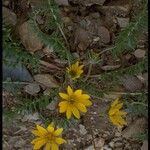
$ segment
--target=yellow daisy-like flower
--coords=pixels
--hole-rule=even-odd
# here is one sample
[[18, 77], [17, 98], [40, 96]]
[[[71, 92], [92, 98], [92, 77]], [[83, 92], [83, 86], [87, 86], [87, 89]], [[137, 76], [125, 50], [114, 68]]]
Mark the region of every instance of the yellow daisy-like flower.
[[85, 66], [83, 65], [79, 65], [79, 61], [78, 61], [74, 64], [73, 64], [69, 67], [67, 67], [67, 71], [69, 75], [70, 75], [73, 80], [74, 80], [80, 77], [83, 72], [83, 69], [81, 69]]
[[36, 125], [36, 128], [38, 129], [32, 130], [32, 133], [36, 136], [38, 137], [31, 142], [31, 143], [35, 145], [34, 146], [33, 149], [36, 150], [40, 150], [42, 147], [46, 149], [43, 150], [59, 150], [59, 145], [67, 142], [63, 139], [64, 138], [59, 137], [63, 130], [63, 128], [59, 128], [55, 130], [54, 126], [52, 125], [54, 124], [50, 124], [47, 128], [48, 129], [43, 128], [42, 126]]
[[90, 96], [86, 94], [82, 94], [83, 91], [80, 89], [73, 91], [73, 90], [69, 85], [67, 88], [67, 93], [59, 93], [59, 94], [62, 99], [62, 100], [59, 104], [59, 112], [61, 113], [65, 113], [66, 111], [66, 115], [67, 119], [70, 119], [72, 115], [72, 114], [77, 118], [79, 119], [80, 117], [80, 112], [85, 112], [83, 113], [87, 112], [87, 111], [86, 107], [92, 105], [92, 102], [88, 99], [90, 99]]
[[123, 103], [121, 103], [119, 102], [119, 98], [117, 98], [111, 105], [111, 107], [108, 113], [110, 119], [113, 124], [120, 127], [120, 126], [127, 125], [127, 122], [121, 117], [125, 117], [127, 113], [128, 112], [126, 112], [119, 110], [123, 107]]

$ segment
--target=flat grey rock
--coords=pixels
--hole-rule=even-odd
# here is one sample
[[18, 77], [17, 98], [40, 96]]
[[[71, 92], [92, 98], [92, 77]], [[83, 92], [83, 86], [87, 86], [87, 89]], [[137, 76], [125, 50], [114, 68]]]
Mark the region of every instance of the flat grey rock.
[[18, 65], [12, 66], [5, 64], [3, 64], [3, 80], [6, 80], [7, 78], [11, 78], [12, 81], [20, 81], [29, 82], [33, 81], [33, 79], [31, 75], [28, 70], [27, 70], [25, 66], [24, 66], [20, 63], [16, 64]]

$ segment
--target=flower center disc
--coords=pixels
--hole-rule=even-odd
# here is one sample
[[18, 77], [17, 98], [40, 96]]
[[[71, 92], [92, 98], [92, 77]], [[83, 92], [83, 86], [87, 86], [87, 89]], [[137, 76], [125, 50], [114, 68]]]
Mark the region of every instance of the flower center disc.
[[77, 76], [76, 75], [76, 71], [72, 70], [68, 73], [73, 77]]
[[73, 98], [69, 98], [71, 99], [69, 100], [70, 104], [73, 104], [75, 100]]
[[48, 141], [54, 141], [55, 139], [55, 137], [51, 134], [50, 133], [47, 137]]

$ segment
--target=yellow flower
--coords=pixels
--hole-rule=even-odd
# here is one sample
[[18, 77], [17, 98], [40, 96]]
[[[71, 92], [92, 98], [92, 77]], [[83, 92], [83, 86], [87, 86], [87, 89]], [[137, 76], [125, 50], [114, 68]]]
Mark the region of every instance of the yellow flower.
[[83, 69], [82, 69], [84, 65], [79, 65], [79, 61], [75, 62], [77, 63], [71, 65], [69, 68], [67, 66], [67, 71], [73, 80], [74, 80], [80, 77], [83, 72]]
[[43, 128], [42, 126], [36, 125], [36, 128], [38, 129], [32, 130], [32, 133], [36, 136], [38, 136], [31, 142], [34, 146], [33, 148], [34, 150], [38, 150], [41, 149], [44, 145], [45, 150], [59, 150], [59, 145], [67, 142], [63, 139], [64, 138], [59, 137], [63, 130], [63, 128], [59, 128], [55, 130], [53, 124], [51, 124], [46, 128], [48, 129]]
[[113, 124], [117, 126], [122, 126], [127, 124], [127, 122], [121, 117], [125, 117], [127, 113], [128, 112], [126, 112], [119, 110], [123, 107], [123, 103], [120, 103], [118, 97], [111, 105], [111, 107], [108, 113], [110, 119]]
[[67, 88], [67, 93], [59, 93], [59, 94], [62, 99], [62, 100], [59, 104], [59, 112], [61, 113], [65, 113], [66, 111], [66, 115], [67, 119], [70, 119], [72, 115], [72, 114], [77, 118], [79, 119], [80, 117], [80, 111], [86, 113], [84, 112], [88, 112], [87, 111], [86, 107], [92, 105], [92, 102], [88, 99], [90, 99], [90, 96], [86, 94], [82, 94], [83, 91], [80, 89], [73, 91], [73, 90], [69, 85]]

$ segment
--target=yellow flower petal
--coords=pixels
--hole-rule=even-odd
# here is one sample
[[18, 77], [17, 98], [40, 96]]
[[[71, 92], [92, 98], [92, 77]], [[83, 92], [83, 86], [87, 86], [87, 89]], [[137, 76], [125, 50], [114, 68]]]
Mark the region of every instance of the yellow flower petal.
[[39, 137], [34, 139], [31, 141], [31, 144], [34, 144], [39, 141], [43, 139], [44, 138]]
[[118, 126], [120, 126], [118, 122], [118, 119], [114, 117], [110, 117], [111, 122], [115, 125]]
[[82, 90], [77, 90], [73, 93], [78, 96], [82, 94]]
[[90, 99], [90, 96], [86, 94], [82, 94], [81, 99]]
[[79, 67], [81, 70], [84, 66], [85, 65], [80, 65]]
[[51, 146], [50, 142], [49, 144], [48, 142], [45, 147], [45, 150], [50, 150]]
[[63, 99], [68, 100], [69, 96], [67, 94], [63, 93], [59, 93], [59, 96]]
[[53, 134], [56, 136], [58, 136], [63, 132], [63, 128], [58, 128]]
[[83, 72], [83, 70], [78, 70], [78, 74], [81, 75]]
[[56, 144], [51, 144], [51, 150], [59, 150], [58, 145]]
[[42, 134], [37, 130], [33, 130], [31, 131], [33, 135], [34, 134], [36, 136], [42, 136], [44, 134]]
[[66, 68], [68, 73], [69, 73], [70, 68], [66, 67], [68, 68]]
[[63, 101], [59, 103], [58, 106], [62, 106], [68, 104], [68, 101]]
[[67, 142], [62, 138], [56, 138], [56, 143], [58, 144], [62, 144]]
[[117, 113], [118, 111], [118, 109], [110, 109], [109, 111], [109, 115], [113, 115]]
[[58, 106], [60, 106], [59, 111], [61, 113], [62, 113], [67, 111], [68, 103], [67, 101], [65, 101], [61, 102], [62, 103]]
[[73, 93], [73, 91], [71, 87], [69, 85], [67, 88], [68, 95], [72, 95]]
[[42, 139], [36, 142], [35, 143], [34, 147], [33, 148], [34, 150], [38, 150], [39, 149], [45, 144], [46, 144], [47, 141], [44, 139]]
[[73, 114], [74, 114], [75, 117], [79, 119], [80, 118], [80, 114], [77, 108], [73, 106], [72, 105], [72, 109], [71, 109]]
[[119, 98], [118, 98], [111, 104], [111, 108], [112, 107], [116, 106], [119, 102]]
[[47, 129], [51, 134], [54, 130], [54, 126], [53, 128], [50, 124], [47, 128]]
[[87, 112], [87, 110], [85, 106], [86, 105], [84, 105], [81, 103], [77, 103], [75, 104], [77, 108], [77, 109], [81, 111], [82, 112]]
[[37, 125], [36, 126], [39, 132], [43, 135], [47, 134], [47, 130], [41, 126]]
[[116, 111], [116, 115], [121, 115], [119, 116], [123, 115], [121, 116], [127, 115], [127, 112], [122, 111], [118, 111], [117, 113]]
[[75, 64], [75, 66], [77, 69], [79, 65], [79, 61], [78, 60]]
[[79, 74], [78, 76], [72, 77], [72, 80], [74, 80], [80, 77]]
[[54, 122], [52, 122], [48, 125], [54, 127], [55, 126]]
[[117, 119], [118, 117], [118, 123], [122, 126], [127, 124], [127, 123], [122, 117], [118, 116]]
[[70, 67], [70, 71], [73, 70], [77, 69], [76, 68], [75, 64], [72, 64]]
[[123, 107], [123, 103], [120, 103], [116, 105], [115, 108], [115, 109], [119, 109], [118, 110], [122, 108]]
[[72, 113], [70, 107], [68, 107], [66, 113], [67, 120], [68, 119], [70, 119], [72, 115]]
[[80, 98], [79, 103], [81, 103], [86, 106], [91, 106], [92, 104], [92, 102], [90, 100], [86, 99], [81, 99]]

